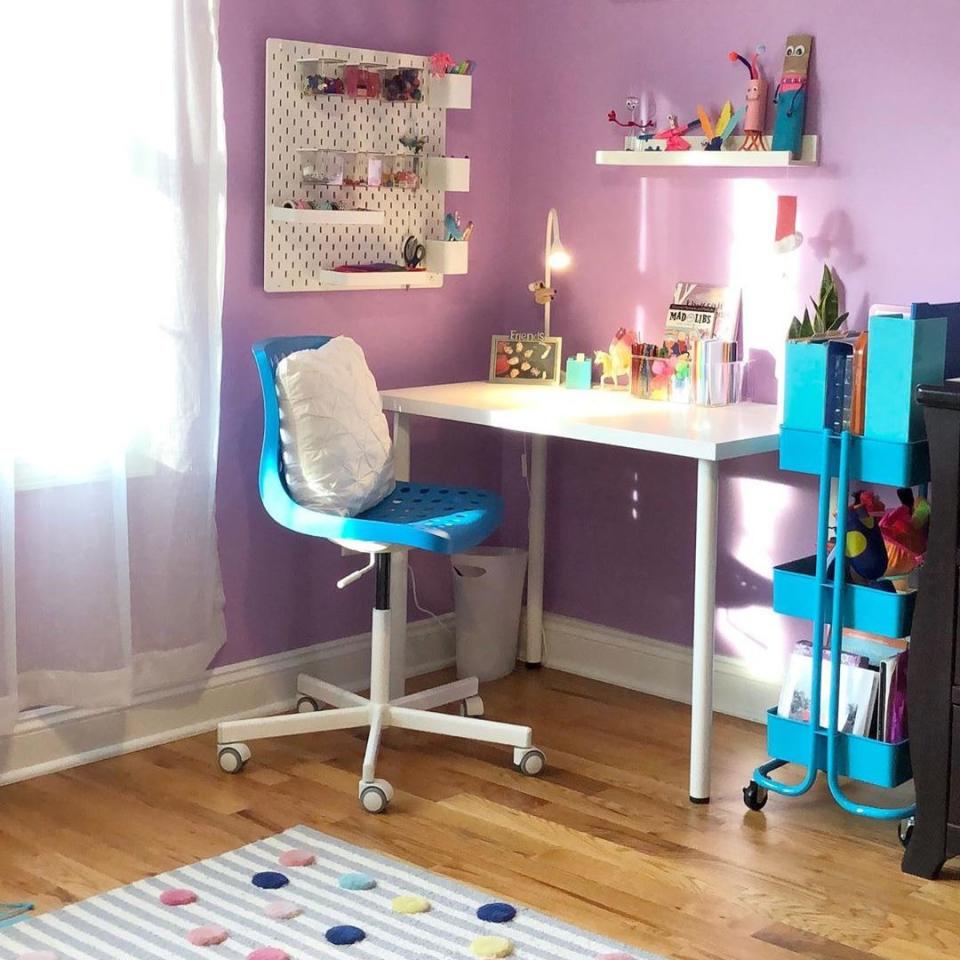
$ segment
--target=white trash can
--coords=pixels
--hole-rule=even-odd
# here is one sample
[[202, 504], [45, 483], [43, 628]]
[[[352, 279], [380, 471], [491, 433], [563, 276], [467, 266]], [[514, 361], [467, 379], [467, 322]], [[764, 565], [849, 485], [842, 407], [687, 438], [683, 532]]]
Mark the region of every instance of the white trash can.
[[456, 661], [458, 678], [475, 676], [483, 682], [498, 679], [514, 671], [517, 657], [522, 596], [528, 553], [522, 549], [489, 547], [455, 555], [451, 559], [453, 569], [456, 631]]

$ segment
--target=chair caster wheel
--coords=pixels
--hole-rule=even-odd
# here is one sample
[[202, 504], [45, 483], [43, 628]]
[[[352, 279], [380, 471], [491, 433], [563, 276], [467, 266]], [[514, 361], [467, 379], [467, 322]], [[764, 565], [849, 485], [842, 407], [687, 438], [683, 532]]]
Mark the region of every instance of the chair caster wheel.
[[313, 697], [307, 695], [303, 695], [298, 698], [296, 705], [296, 713], [307, 713], [320, 711], [322, 708], [321, 704]]
[[218, 762], [222, 771], [231, 774], [238, 774], [242, 771], [252, 755], [248, 745], [241, 743], [236, 743], [219, 747], [218, 754]]
[[360, 781], [359, 788], [359, 798], [362, 808], [369, 813], [379, 814], [386, 810], [393, 797], [393, 789], [390, 783], [381, 779], [377, 779], [370, 781]]
[[751, 780], [749, 784], [743, 788], [743, 799], [746, 806], [753, 811], [761, 811], [766, 804], [768, 799], [768, 791], [755, 781]]
[[516, 748], [514, 751], [514, 763], [522, 774], [526, 776], [537, 776], [542, 772], [545, 766], [545, 755], [541, 750], [535, 747], [529, 748]]
[[915, 828], [916, 818], [912, 816], [899, 822], [898, 827], [898, 836], [901, 843], [904, 848], [908, 846]]
[[473, 695], [464, 699], [460, 704], [460, 716], [467, 717], [481, 718], [484, 714], [484, 704], [482, 698], [477, 695]]

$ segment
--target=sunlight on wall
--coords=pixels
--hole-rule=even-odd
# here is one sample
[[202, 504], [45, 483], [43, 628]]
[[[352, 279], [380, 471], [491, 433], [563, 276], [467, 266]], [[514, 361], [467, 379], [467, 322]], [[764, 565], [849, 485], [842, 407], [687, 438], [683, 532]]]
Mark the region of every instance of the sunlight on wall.
[[[736, 529], [730, 552], [737, 575], [737, 592], [741, 595], [761, 588], [766, 591], [772, 579], [775, 547], [783, 533], [784, 521], [789, 515], [794, 494], [790, 488], [774, 481], [750, 477], [735, 477], [730, 481], [730, 494], [735, 502]], [[716, 621], [718, 634], [743, 658], [754, 675], [765, 678], [780, 677], [787, 637], [782, 621], [767, 605], [749, 604], [742, 606], [718, 608]]]
[[[790, 319], [797, 308], [798, 252], [784, 254], [775, 252], [774, 239], [778, 192], [790, 193], [789, 185], [776, 189], [768, 182], [751, 179], [736, 179], [732, 186], [733, 209], [730, 260], [730, 282], [742, 290], [743, 341], [746, 358], [754, 360], [749, 374], [752, 379], [750, 386], [751, 396], [765, 402], [777, 402], [781, 409], [783, 392], [782, 377], [785, 338]], [[772, 379], [776, 376], [776, 390]]]
[[646, 273], [648, 262], [648, 228], [649, 214], [648, 197], [649, 183], [647, 178], [643, 177], [640, 182], [638, 220], [639, 226], [637, 267], [641, 274]]

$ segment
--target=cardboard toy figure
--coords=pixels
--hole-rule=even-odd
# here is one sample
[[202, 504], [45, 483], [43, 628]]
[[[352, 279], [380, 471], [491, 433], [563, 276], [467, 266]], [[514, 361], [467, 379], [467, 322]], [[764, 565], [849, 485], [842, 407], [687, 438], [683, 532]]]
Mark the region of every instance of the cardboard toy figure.
[[747, 67], [750, 77], [746, 93], [746, 104], [743, 125], [745, 137], [740, 150], [767, 150], [763, 137], [766, 112], [767, 84], [762, 72], [758, 54], [754, 53], [751, 61], [732, 50], [728, 56], [731, 62], [741, 62]]
[[813, 45], [813, 35], [798, 34], [787, 36], [782, 75], [776, 89], [774, 101], [777, 106], [772, 145], [774, 151], [790, 150], [795, 160], [801, 156], [809, 78], [810, 59]]

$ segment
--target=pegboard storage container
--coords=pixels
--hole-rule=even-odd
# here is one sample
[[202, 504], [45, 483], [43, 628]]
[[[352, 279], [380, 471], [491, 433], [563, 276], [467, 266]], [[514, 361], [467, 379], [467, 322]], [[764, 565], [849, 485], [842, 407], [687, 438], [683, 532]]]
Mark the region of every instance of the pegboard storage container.
[[448, 157], [436, 157], [432, 156], [424, 158], [423, 185], [425, 189], [452, 192], [467, 192], [470, 188], [470, 158]]
[[[264, 288], [269, 292], [442, 287], [444, 274], [430, 270], [389, 273], [346, 273], [335, 268], [360, 263], [402, 263], [403, 242], [410, 234], [422, 239], [444, 236], [445, 191], [469, 187], [469, 160], [445, 157], [445, 104], [464, 107], [463, 97], [437, 93], [448, 86], [469, 89], [471, 77], [430, 78], [427, 57], [309, 42], [271, 39], [266, 42]], [[383, 77], [414, 69], [422, 80], [423, 98], [391, 102], [383, 98]], [[309, 93], [309, 77], [343, 77], [343, 95]], [[421, 155], [405, 154], [399, 139], [414, 136], [426, 139]], [[284, 209], [284, 202], [337, 205], [338, 210]], [[379, 186], [371, 181], [371, 157], [379, 162]], [[336, 182], [337, 156], [342, 157], [344, 181]], [[365, 156], [364, 176], [350, 176]]]
[[428, 271], [449, 275], [464, 274], [468, 273], [468, 255], [469, 243], [465, 241], [444, 241], [427, 239], [425, 243], [426, 250], [425, 265]]
[[457, 74], [445, 74], [439, 77], [431, 77], [428, 87], [428, 100], [431, 106], [446, 109], [470, 109], [472, 99], [472, 76]]
[[343, 72], [346, 62], [345, 58], [333, 58], [323, 59], [307, 58], [299, 61], [301, 72], [301, 88], [303, 96], [342, 96], [345, 91]]

